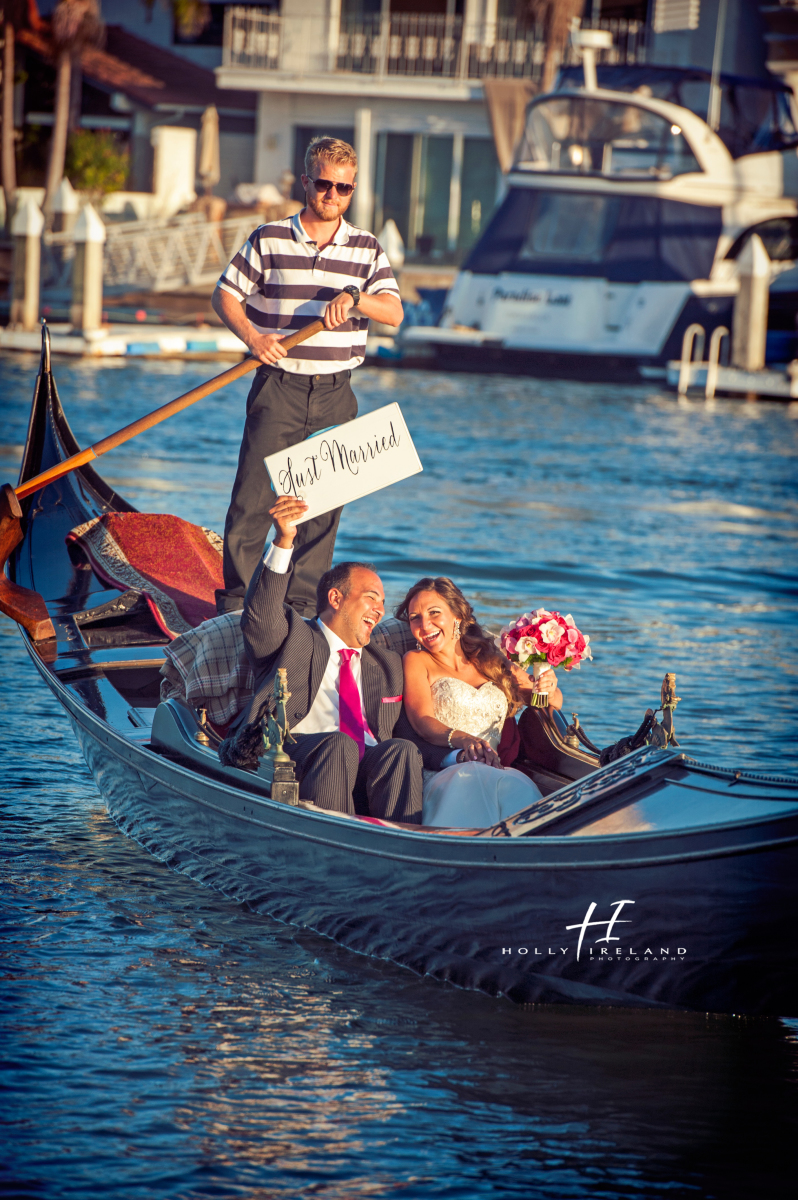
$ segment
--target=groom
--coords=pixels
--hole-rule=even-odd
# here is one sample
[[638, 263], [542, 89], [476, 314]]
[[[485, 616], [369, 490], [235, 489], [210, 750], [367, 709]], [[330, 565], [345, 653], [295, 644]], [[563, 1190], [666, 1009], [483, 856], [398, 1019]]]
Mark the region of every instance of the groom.
[[300, 797], [328, 810], [355, 814], [356, 806], [374, 817], [420, 824], [422, 805], [422, 765], [437, 770], [449, 751], [418, 739], [402, 710], [403, 672], [400, 656], [389, 649], [369, 647], [371, 632], [385, 613], [382, 582], [370, 566], [360, 563], [339, 563], [324, 574], [317, 588], [317, 617], [308, 622], [285, 604], [297, 521], [307, 509], [305, 502], [282, 495], [270, 512], [278, 534], [249, 582], [241, 623], [247, 653], [255, 672], [255, 693], [245, 721], [257, 721], [271, 698], [276, 669], [286, 668], [290, 697], [288, 715], [294, 742], [284, 745], [297, 767]]

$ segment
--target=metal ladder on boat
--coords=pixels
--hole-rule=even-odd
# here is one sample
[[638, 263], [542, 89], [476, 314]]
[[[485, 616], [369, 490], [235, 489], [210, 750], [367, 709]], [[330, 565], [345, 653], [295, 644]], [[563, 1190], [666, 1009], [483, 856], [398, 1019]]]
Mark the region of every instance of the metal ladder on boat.
[[[706, 332], [703, 326], [696, 322], [687, 327], [683, 336], [677, 390], [679, 398], [686, 398], [693, 372], [706, 368], [704, 391], [706, 400], [713, 400], [716, 393], [722, 341], [730, 336], [729, 330], [724, 326], [717, 326], [711, 334], [707, 362], [702, 361], [706, 339]], [[692, 358], [695, 350], [698, 357]]]

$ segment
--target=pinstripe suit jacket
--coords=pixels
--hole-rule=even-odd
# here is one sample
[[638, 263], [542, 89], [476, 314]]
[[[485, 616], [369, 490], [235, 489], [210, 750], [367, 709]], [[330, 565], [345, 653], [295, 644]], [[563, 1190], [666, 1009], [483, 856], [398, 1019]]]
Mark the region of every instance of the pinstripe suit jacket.
[[[255, 672], [255, 692], [244, 719], [251, 723], [272, 707], [274, 681], [278, 668], [286, 668], [290, 698], [287, 709], [290, 726], [295, 726], [308, 714], [314, 702], [330, 657], [330, 646], [315, 619], [307, 621], [284, 603], [291, 571], [279, 575], [260, 563], [247, 590], [241, 624], [246, 650]], [[412, 741], [420, 749], [425, 768], [438, 770], [449, 748], [435, 746], [418, 737], [404, 713], [401, 698], [403, 691], [403, 668], [400, 656], [390, 649], [366, 645], [361, 653], [361, 680], [365, 719], [377, 742], [397, 737]]]

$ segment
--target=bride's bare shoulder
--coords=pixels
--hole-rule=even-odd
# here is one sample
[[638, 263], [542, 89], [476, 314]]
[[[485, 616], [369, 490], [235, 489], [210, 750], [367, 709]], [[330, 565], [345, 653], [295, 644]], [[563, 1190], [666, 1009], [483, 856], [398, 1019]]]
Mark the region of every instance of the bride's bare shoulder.
[[403, 656], [403, 666], [406, 673], [410, 673], [416, 676], [427, 675], [426, 655], [413, 649], [406, 652]]

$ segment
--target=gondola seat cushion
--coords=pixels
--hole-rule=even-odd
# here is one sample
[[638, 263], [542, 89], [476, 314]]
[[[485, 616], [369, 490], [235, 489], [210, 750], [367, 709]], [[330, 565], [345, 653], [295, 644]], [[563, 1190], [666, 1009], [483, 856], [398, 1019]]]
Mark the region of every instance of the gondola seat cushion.
[[123, 591], [134, 588], [144, 595], [159, 627], [172, 639], [184, 634], [216, 614], [215, 590], [224, 586], [222, 572], [222, 539], [212, 531], [167, 514], [148, 514], [133, 512], [112, 512], [93, 519], [71, 530], [66, 540], [79, 546], [87, 556], [95, 573], [108, 584]]

